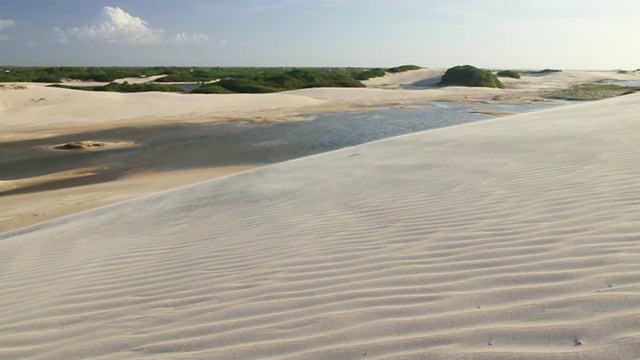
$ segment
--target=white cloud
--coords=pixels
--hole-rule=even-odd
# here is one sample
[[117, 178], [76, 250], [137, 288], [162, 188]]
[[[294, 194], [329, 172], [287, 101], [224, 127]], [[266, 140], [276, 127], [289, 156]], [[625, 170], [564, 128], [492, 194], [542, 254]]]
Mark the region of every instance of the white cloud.
[[[15, 21], [10, 19], [0, 19], [0, 30], [2, 30], [11, 27], [15, 25]], [[0, 41], [6, 41], [10, 39], [10, 36], [6, 34], [0, 34]]]
[[5, 19], [7, 20], [1, 19], [0, 20], [0, 30], [10, 27], [15, 25], [15, 21], [10, 19]]
[[222, 39], [218, 42], [218, 46], [221, 47], [226, 47], [227, 43], [227, 39], [225, 38]]
[[208, 41], [209, 39], [206, 35], [202, 34], [188, 34], [184, 32], [180, 32], [182, 33], [178, 33], [171, 37], [169, 37], [169, 40], [171, 40], [177, 43], [183, 43], [181, 44], [192, 43], [196, 43]]
[[58, 28], [54, 28], [58, 42], [67, 42], [70, 38], [74, 38], [84, 40], [97, 40], [112, 43], [149, 44], [164, 42], [189, 43], [207, 41], [208, 37], [202, 34], [188, 34], [184, 32], [173, 35], [166, 35], [163, 29], [154, 28], [146, 21], [138, 17], [133, 16], [120, 8], [116, 7], [105, 6], [101, 11], [101, 18], [98, 23], [90, 26], [79, 27], [63, 30]]

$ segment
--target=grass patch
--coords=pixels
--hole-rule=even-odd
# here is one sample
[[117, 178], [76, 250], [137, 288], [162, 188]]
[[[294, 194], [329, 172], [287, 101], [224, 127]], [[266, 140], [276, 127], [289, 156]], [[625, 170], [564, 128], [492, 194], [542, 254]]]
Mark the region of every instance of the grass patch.
[[558, 90], [547, 95], [548, 98], [557, 99], [589, 101], [598, 100], [620, 96], [640, 91], [640, 87], [627, 87], [611, 84], [607, 85], [585, 84], [575, 85], [568, 89]]

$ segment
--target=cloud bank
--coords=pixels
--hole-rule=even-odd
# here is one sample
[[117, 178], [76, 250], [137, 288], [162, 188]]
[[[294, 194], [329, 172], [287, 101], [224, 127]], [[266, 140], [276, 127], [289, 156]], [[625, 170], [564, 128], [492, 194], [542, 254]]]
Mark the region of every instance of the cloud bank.
[[208, 37], [203, 34], [188, 34], [183, 32], [172, 35], [167, 35], [163, 29], [154, 28], [146, 21], [138, 17], [133, 16], [120, 8], [116, 7], [105, 6], [101, 11], [101, 17], [98, 23], [90, 26], [78, 27], [64, 30], [59, 28], [54, 28], [58, 41], [66, 42], [71, 39], [88, 40], [96, 40], [111, 43], [136, 44], [150, 44], [166, 42], [180, 43], [183, 44], [208, 41]]

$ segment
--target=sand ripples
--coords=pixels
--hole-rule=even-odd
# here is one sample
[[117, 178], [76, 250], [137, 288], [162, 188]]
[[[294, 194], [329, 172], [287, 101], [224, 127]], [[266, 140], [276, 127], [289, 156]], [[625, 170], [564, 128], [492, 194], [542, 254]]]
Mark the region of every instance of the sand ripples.
[[118, 204], [54, 221], [20, 234], [5, 233], [0, 242], [0, 358], [179, 358], [226, 359], [238, 358], [373, 359], [511, 359], [629, 359], [640, 356], [640, 210], [639, 127], [634, 119], [623, 115], [640, 106], [639, 97], [631, 96], [608, 101], [506, 118], [401, 137], [293, 161]]

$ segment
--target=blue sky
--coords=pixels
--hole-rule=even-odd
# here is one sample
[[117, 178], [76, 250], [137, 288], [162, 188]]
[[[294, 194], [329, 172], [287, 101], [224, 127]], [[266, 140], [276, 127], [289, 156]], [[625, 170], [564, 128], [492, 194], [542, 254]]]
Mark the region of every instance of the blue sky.
[[42, 65], [149, 66], [153, 65], [212, 66], [344, 66], [385, 67], [411, 63], [429, 67], [448, 67], [460, 64], [469, 64], [489, 68], [635, 69], [640, 68], [640, 1], [634, 0], [289, 0], [1, 0], [0, 5], [0, 65]]

